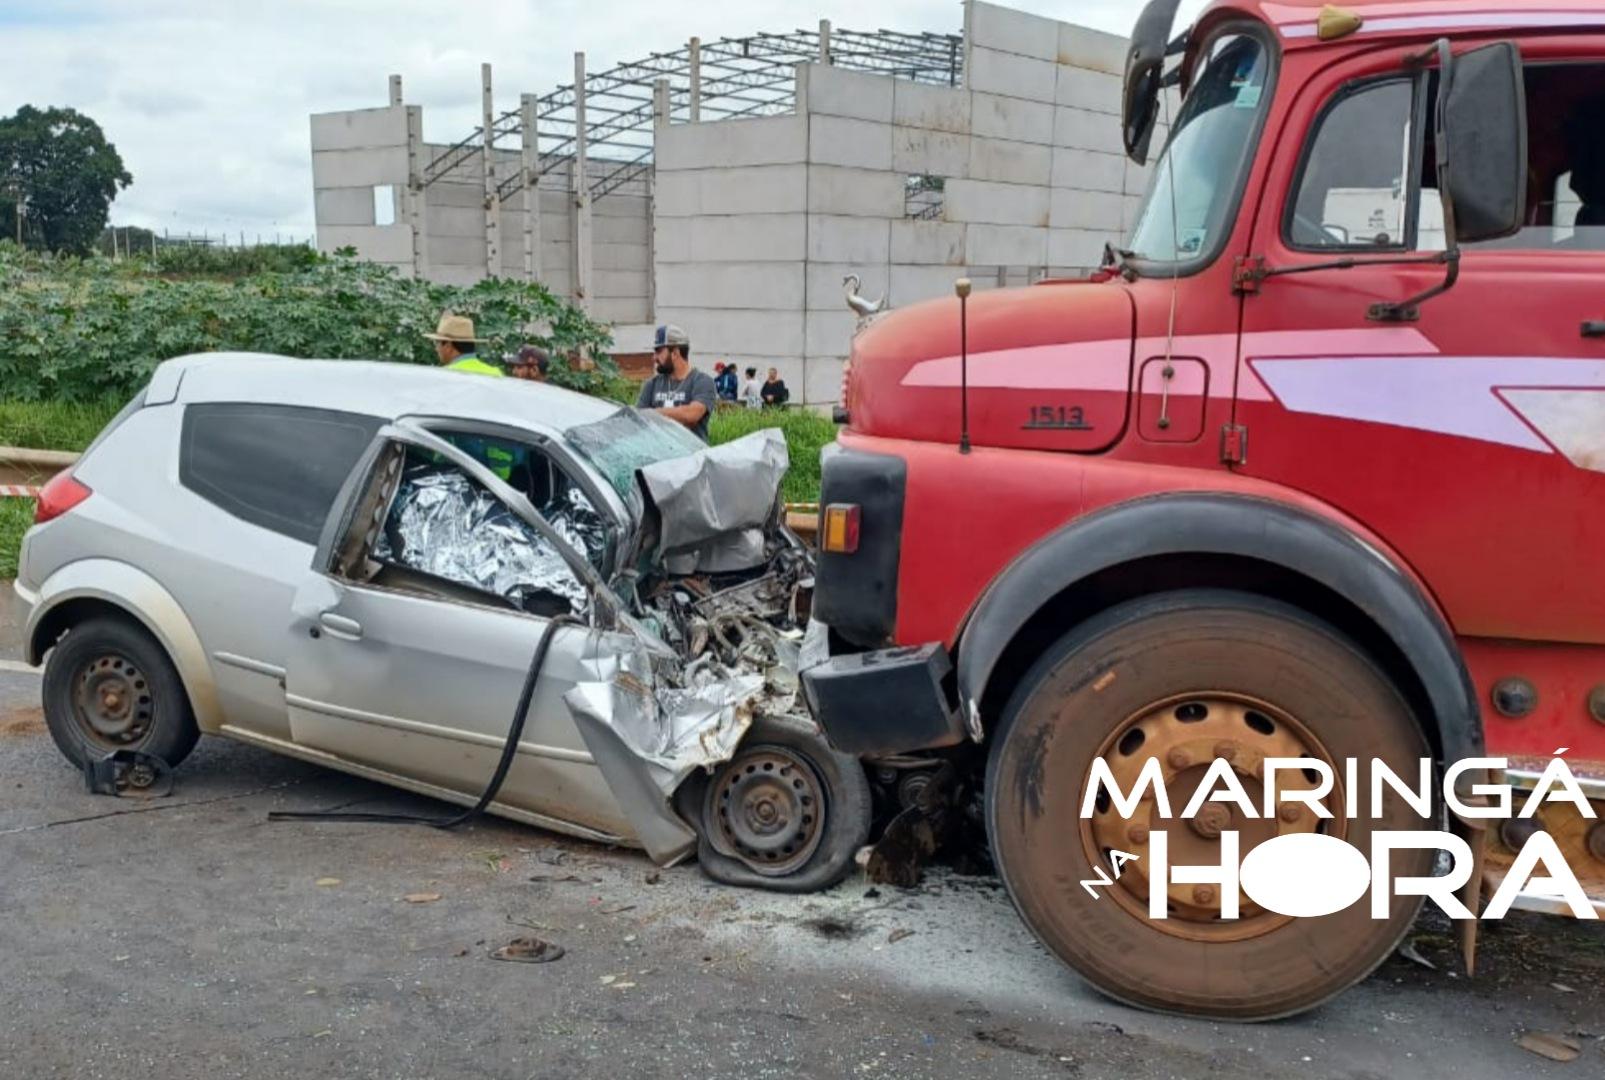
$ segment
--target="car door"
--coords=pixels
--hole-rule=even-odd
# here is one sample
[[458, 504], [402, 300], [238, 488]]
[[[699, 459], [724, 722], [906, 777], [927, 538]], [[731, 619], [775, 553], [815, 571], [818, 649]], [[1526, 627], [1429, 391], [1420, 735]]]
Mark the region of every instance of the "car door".
[[[548, 585], [571, 597], [585, 597], [587, 569], [580, 556], [561, 542], [533, 509], [473, 458], [423, 429], [392, 425], [381, 431], [344, 492], [294, 602], [286, 689], [294, 742], [365, 770], [375, 770], [467, 798], [477, 798], [495, 770], [538, 642], [562, 604], [538, 589], [545, 610], [522, 609], [472, 581], [477, 567], [510, 563], [518, 552], [536, 552]], [[601, 836], [629, 838], [632, 831], [561, 699], [577, 682], [600, 678], [598, 664], [630, 648], [633, 639], [576, 625], [558, 626], [535, 691], [518, 751], [497, 803]], [[385, 550], [385, 536], [405, 528], [390, 518], [399, 500], [431, 475], [471, 495], [483, 518], [477, 531], [442, 532], [443, 522], [426, 519], [408, 551]], [[455, 553], [430, 545], [461, 544], [466, 536], [472, 548]], [[434, 462], [433, 470], [416, 466], [421, 458]]]
[[1397, 265], [1445, 247], [1430, 132], [1437, 77], [1409, 67], [1406, 51], [1326, 73], [1305, 91], [1310, 135], [1281, 147], [1253, 246], [1271, 268], [1326, 265], [1307, 273], [1266, 278], [1244, 302], [1237, 419], [1248, 431], [1242, 471], [1312, 493], [1376, 530], [1429, 582], [1457, 632], [1470, 637], [1599, 643], [1605, 605], [1605, 575], [1580, 571], [1597, 563], [1600, 534], [1589, 509], [1605, 501], [1605, 339], [1595, 322], [1605, 319], [1605, 247], [1568, 204], [1568, 127], [1592, 124], [1589, 141], [1605, 140], [1605, 116], [1593, 105], [1605, 91], [1605, 66], [1568, 60], [1560, 40], [1525, 58], [1530, 139], [1530, 226], [1511, 239], [1464, 248], [1457, 284], [1421, 305], [1416, 320], [1386, 323], [1370, 317], [1372, 304], [1401, 301], [1445, 281], [1442, 264]]

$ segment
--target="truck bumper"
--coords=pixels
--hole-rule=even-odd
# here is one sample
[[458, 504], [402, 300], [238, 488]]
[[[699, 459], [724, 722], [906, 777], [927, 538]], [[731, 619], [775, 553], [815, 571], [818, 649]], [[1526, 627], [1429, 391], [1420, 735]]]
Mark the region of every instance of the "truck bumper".
[[951, 702], [947, 684], [953, 666], [943, 645], [933, 644], [837, 656], [805, 670], [802, 675], [804, 695], [812, 715], [836, 750], [853, 755], [888, 755], [955, 745], [965, 739], [965, 725]]

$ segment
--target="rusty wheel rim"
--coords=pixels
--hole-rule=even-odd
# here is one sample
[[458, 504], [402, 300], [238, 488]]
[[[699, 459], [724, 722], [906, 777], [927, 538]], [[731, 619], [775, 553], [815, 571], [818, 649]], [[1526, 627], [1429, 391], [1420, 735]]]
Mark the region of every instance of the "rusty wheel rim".
[[707, 809], [726, 847], [755, 872], [764, 876], [785, 876], [805, 864], [817, 849], [823, 835], [824, 789], [815, 768], [802, 757], [782, 747], [757, 747], [737, 758], [709, 789]]
[[121, 749], [137, 744], [149, 734], [154, 715], [154, 698], [148, 681], [140, 669], [124, 656], [112, 653], [99, 656], [83, 666], [74, 682], [74, 716], [83, 735], [96, 745], [110, 749]]
[[[1317, 832], [1344, 839], [1342, 779], [1327, 748], [1297, 719], [1270, 704], [1230, 692], [1212, 691], [1168, 698], [1140, 711], [1117, 726], [1098, 751], [1122, 791], [1134, 791], [1139, 773], [1149, 759], [1158, 758], [1173, 817], [1160, 818], [1153, 798], [1145, 796], [1130, 819], [1121, 818], [1102, 791], [1091, 816], [1079, 821], [1086, 858], [1116, 877], [1111, 852], [1123, 851], [1140, 857], [1122, 866], [1114, 885], [1106, 891], [1124, 911], [1163, 933], [1186, 940], [1215, 943], [1247, 940], [1269, 934], [1293, 919], [1261, 908], [1240, 892], [1238, 920], [1220, 919], [1221, 902], [1214, 885], [1170, 885], [1168, 919], [1149, 920], [1147, 867], [1152, 831], [1166, 830], [1171, 866], [1220, 864], [1220, 833], [1238, 831], [1241, 857], [1275, 836]], [[1249, 818], [1233, 805], [1210, 802], [1193, 821], [1178, 817], [1216, 758], [1226, 758], [1254, 805], [1263, 806], [1263, 763], [1266, 758], [1316, 758], [1334, 769], [1334, 788], [1319, 803], [1335, 815], [1323, 820], [1303, 805], [1282, 801], [1277, 816]], [[1314, 790], [1316, 778], [1281, 769], [1276, 776], [1279, 791]]]

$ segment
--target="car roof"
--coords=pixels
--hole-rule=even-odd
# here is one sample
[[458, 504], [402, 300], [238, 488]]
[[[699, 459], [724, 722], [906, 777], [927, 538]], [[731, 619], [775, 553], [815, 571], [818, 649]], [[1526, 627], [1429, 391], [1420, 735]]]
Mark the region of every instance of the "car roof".
[[[1544, 0], [1538, 3], [1509, 0], [1354, 0], [1334, 6], [1361, 16], [1364, 22], [1360, 30], [1340, 40], [1431, 37], [1481, 31], [1504, 32], [1526, 29], [1548, 30], [1605, 26], [1605, 0]], [[1197, 22], [1213, 21], [1224, 12], [1237, 12], [1256, 17], [1278, 30], [1286, 48], [1323, 45], [1316, 33], [1317, 18], [1331, 0], [1215, 0]]]
[[359, 413], [391, 420], [408, 415], [468, 418], [523, 428], [538, 428], [559, 434], [615, 414], [621, 406], [615, 402], [532, 381], [476, 375], [415, 364], [373, 361], [299, 359], [266, 354], [220, 352], [179, 357], [159, 365], [146, 401], [237, 402], [291, 405]]

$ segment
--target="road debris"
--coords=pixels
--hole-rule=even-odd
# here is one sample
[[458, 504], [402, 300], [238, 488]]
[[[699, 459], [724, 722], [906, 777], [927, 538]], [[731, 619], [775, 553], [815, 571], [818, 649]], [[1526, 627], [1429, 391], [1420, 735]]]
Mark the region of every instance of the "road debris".
[[1516, 1041], [1517, 1045], [1533, 1054], [1561, 1063], [1566, 1063], [1577, 1059], [1581, 1053], [1581, 1042], [1570, 1036], [1558, 1033], [1540, 1032], [1525, 1032]]
[[556, 866], [562, 864], [569, 853], [564, 849], [554, 846], [548, 846], [540, 850], [536, 855], [537, 860], [543, 864]]
[[528, 963], [545, 963], [557, 960], [566, 954], [563, 947], [540, 938], [529, 936], [514, 938], [505, 945], [495, 950], [490, 954], [493, 959], [506, 961]]
[[335, 877], [322, 877], [317, 879], [314, 883], [317, 887], [334, 887], [342, 884], [342, 879]]
[[426, 904], [435, 902], [442, 899], [442, 894], [435, 892], [419, 892], [407, 894], [402, 897], [403, 901], [409, 904]]
[[892, 931], [888, 937], [887, 944], [894, 944], [898, 942], [914, 935], [917, 931], [901, 928]]
[[1411, 939], [1401, 943], [1397, 950], [1397, 954], [1401, 957], [1420, 966], [1432, 971], [1437, 971], [1437, 966], [1420, 952], [1416, 939]]

